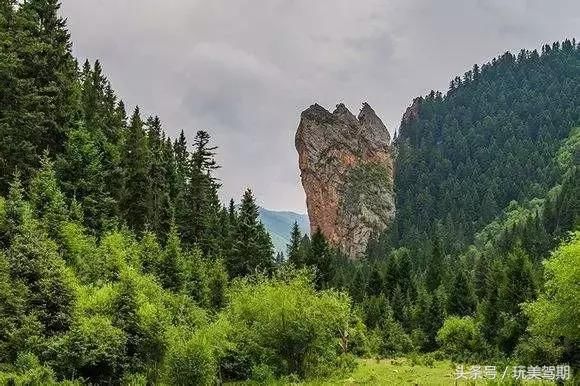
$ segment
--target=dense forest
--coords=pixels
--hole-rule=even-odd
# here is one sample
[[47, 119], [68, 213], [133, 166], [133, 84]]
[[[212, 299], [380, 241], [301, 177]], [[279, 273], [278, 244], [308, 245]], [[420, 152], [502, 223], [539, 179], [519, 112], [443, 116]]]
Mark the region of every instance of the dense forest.
[[220, 203], [215, 155], [218, 150], [207, 131], [198, 131], [193, 138], [168, 138], [159, 116], [143, 116], [138, 107], [128, 114], [98, 62], [79, 64], [71, 53], [71, 40], [57, 0], [0, 0], [0, 384], [125, 384], [211, 385], [217, 382], [242, 380], [295, 382], [350, 373], [357, 363], [356, 357], [391, 357], [413, 355], [471, 363], [479, 360], [518, 361], [531, 364], [580, 363], [578, 346], [580, 241], [579, 190], [580, 127], [580, 47], [573, 40], [542, 47], [542, 53], [523, 51], [516, 57], [508, 53], [453, 80], [447, 94], [433, 93], [416, 101], [418, 113], [403, 122], [397, 140], [397, 220], [392, 229], [370, 242], [365, 260], [351, 262], [333, 249], [320, 232], [304, 236], [295, 225], [285, 260], [274, 254], [270, 237], [258, 219], [258, 208], [249, 189], [238, 202]]
[[446, 250], [457, 253], [474, 241], [474, 235], [497, 216], [513, 201], [521, 201], [543, 196], [561, 179], [561, 172], [553, 156], [573, 127], [580, 126], [580, 54], [575, 41], [566, 41], [543, 46], [541, 52], [523, 50], [516, 55], [507, 53], [481, 66], [475, 65], [461, 77], [454, 78], [446, 95], [436, 92], [415, 100], [409, 117], [403, 120], [397, 137], [396, 192], [397, 220], [393, 235], [395, 245], [420, 246], [436, 234]]

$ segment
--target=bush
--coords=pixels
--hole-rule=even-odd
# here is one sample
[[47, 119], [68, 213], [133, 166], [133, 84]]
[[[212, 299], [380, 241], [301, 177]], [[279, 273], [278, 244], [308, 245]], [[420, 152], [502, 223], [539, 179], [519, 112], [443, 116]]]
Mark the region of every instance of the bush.
[[224, 369], [229, 377], [240, 379], [249, 377], [247, 370], [262, 365], [269, 366], [277, 377], [296, 373], [301, 377], [321, 377], [338, 370], [337, 360], [342, 350], [338, 338], [347, 336], [351, 311], [349, 298], [345, 295], [334, 291], [315, 292], [311, 275], [304, 272], [286, 274], [286, 277], [267, 279], [262, 277], [238, 281], [229, 294], [229, 304], [224, 311], [224, 315], [231, 323], [234, 329], [232, 336], [235, 346], [224, 362]]
[[14, 371], [7, 373], [0, 372], [0, 385], [28, 385], [32, 386], [51, 385], [56, 384], [54, 377], [54, 372], [49, 368], [41, 365], [38, 359], [34, 354], [27, 352], [19, 353], [14, 366]]
[[413, 350], [413, 343], [410, 337], [405, 332], [401, 325], [391, 316], [388, 316], [382, 324], [379, 331], [381, 337], [380, 354], [386, 357], [393, 357], [401, 354], [405, 354]]
[[210, 345], [202, 340], [193, 337], [180, 342], [174, 341], [169, 350], [166, 356], [164, 364], [164, 379], [167, 384], [178, 385], [187, 385], [193, 382], [199, 386], [213, 385], [216, 379], [218, 364], [214, 356]]
[[481, 346], [482, 340], [477, 326], [472, 317], [465, 317], [461, 318], [452, 316], [446, 319], [443, 325], [437, 334], [437, 342], [441, 345], [441, 349], [451, 358], [455, 360], [466, 360], [470, 358], [473, 353], [477, 353]]
[[545, 347], [539, 351], [548, 351], [554, 355], [558, 352], [553, 346], [557, 341], [564, 358], [568, 356], [574, 357], [580, 338], [580, 331], [578, 327], [580, 304], [580, 253], [580, 232], [576, 231], [572, 236], [570, 241], [563, 244], [553, 252], [552, 257], [544, 262], [546, 281], [543, 289], [536, 300], [524, 305], [523, 309], [530, 322], [528, 329], [533, 338], [528, 344], [529, 348], [533, 345], [537, 351], [541, 345]]
[[555, 340], [535, 335], [527, 335], [520, 341], [515, 350], [514, 355], [522, 364], [535, 364], [560, 363], [560, 362], [564, 349], [556, 344]]
[[60, 370], [59, 373], [68, 378], [87, 378], [96, 383], [120, 379], [125, 358], [126, 337], [122, 331], [112, 325], [110, 319], [100, 316], [82, 317], [73, 325], [70, 331], [57, 341], [53, 347], [55, 359], [54, 368]]
[[227, 338], [230, 332], [230, 327], [228, 322], [222, 319], [193, 333], [188, 329], [184, 327], [173, 328], [168, 334], [168, 350], [163, 363], [163, 379], [166, 384], [177, 385], [188, 385], [193, 383], [197, 385], [213, 385], [217, 381], [219, 364], [229, 345]]

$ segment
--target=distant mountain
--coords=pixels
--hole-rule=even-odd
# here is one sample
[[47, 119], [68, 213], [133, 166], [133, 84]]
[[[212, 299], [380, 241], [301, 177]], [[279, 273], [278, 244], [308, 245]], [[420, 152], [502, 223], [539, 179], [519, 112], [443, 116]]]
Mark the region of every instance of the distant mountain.
[[286, 245], [289, 243], [291, 230], [294, 222], [297, 222], [303, 234], [304, 233], [309, 233], [310, 229], [309, 220], [307, 215], [286, 211], [271, 211], [261, 207], [259, 210], [260, 219], [266, 228], [270, 235], [276, 251], [286, 253]]

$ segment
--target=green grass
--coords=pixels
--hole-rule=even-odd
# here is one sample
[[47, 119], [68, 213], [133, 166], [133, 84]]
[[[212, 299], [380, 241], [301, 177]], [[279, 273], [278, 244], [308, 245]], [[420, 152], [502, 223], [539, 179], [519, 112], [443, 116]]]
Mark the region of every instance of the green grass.
[[415, 365], [409, 360], [400, 357], [400, 359], [390, 360], [361, 359], [355, 371], [349, 376], [343, 379], [339, 379], [326, 382], [315, 382], [307, 383], [307, 385], [397, 385], [449, 385], [454, 383], [454, 373], [455, 369], [451, 362], [446, 361], [434, 362], [432, 367], [421, 365]]
[[[430, 386], [456, 385], [461, 386], [498, 385], [512, 385], [516, 384], [509, 377], [503, 382], [495, 382], [480, 380], [476, 381], [455, 380], [455, 365], [448, 361], [436, 361], [430, 366], [414, 364], [410, 359], [400, 358], [387, 360], [359, 359], [357, 367], [351, 375], [330, 380], [314, 380], [291, 385], [316, 386], [326, 386], [383, 385], [388, 386], [407, 385]], [[229, 386], [251, 386], [260, 384], [253, 382], [225, 383]], [[542, 385], [551, 385], [555, 383], [541, 382], [526, 382], [522, 384], [531, 386]], [[279, 381], [268, 383], [270, 385], [285, 385], [289, 383]], [[565, 384], [572, 385], [572, 381]]]

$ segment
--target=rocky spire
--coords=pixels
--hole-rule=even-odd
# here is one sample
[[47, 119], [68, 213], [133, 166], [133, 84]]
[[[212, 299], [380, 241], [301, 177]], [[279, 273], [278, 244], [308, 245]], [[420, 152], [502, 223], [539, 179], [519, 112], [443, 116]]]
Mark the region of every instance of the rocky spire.
[[296, 136], [296, 147], [298, 152], [302, 181], [306, 194], [308, 211], [313, 233], [318, 227], [331, 243], [353, 258], [358, 258], [363, 254], [370, 235], [374, 232], [384, 230], [394, 217], [393, 173], [393, 159], [389, 133], [386, 127], [370, 106], [365, 102], [357, 118], [341, 102], [332, 113], [317, 104], [311, 106], [303, 112]]

